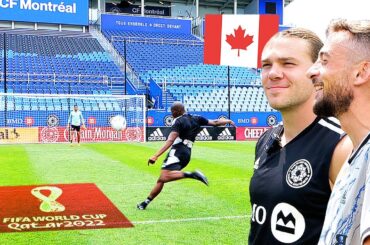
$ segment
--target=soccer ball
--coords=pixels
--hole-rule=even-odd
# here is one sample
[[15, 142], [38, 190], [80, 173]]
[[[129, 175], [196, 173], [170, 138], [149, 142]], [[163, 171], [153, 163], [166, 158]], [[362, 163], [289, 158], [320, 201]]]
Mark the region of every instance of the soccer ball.
[[115, 115], [117, 116], [113, 116], [110, 120], [110, 123], [112, 128], [118, 131], [120, 130], [124, 130], [126, 127], [126, 120], [123, 116], [119, 115]]

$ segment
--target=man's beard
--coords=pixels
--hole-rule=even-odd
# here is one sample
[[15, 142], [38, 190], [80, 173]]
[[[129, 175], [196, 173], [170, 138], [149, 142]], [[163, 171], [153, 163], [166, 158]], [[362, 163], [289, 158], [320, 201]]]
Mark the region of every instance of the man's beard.
[[322, 98], [316, 101], [313, 110], [315, 114], [321, 117], [333, 117], [331, 116], [337, 117], [348, 111], [350, 105], [353, 100], [354, 96], [353, 91], [348, 87], [344, 87], [337, 84], [334, 91], [330, 93], [326, 93], [325, 94], [323, 90]]

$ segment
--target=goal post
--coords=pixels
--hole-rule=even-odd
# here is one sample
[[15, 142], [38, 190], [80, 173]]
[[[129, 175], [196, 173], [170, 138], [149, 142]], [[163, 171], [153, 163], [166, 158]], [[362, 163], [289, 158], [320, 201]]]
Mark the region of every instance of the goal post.
[[[0, 144], [23, 143], [61, 143], [69, 142], [70, 138], [70, 130], [67, 126], [70, 113], [76, 104], [82, 113], [86, 127], [86, 129], [81, 129], [81, 143], [88, 142], [145, 142], [146, 103], [144, 95], [99, 95], [91, 94], [87, 95], [75, 94], [22, 94], [0, 93]], [[126, 128], [121, 131], [117, 131], [112, 128], [110, 124], [110, 119], [117, 115], [122, 115], [126, 120]]]

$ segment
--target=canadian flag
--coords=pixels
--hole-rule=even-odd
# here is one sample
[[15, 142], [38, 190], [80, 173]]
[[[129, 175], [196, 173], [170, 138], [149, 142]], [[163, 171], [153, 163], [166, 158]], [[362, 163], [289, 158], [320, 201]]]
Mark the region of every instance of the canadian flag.
[[279, 24], [279, 15], [206, 15], [205, 22], [204, 64], [210, 64], [223, 65], [244, 67], [257, 68], [261, 67], [260, 57], [263, 49], [266, 43], [274, 34], [278, 32]]

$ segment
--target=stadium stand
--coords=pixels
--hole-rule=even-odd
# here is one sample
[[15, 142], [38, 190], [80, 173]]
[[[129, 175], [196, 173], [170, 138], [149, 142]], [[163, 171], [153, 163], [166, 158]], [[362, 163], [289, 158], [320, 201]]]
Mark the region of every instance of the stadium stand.
[[[112, 84], [110, 80], [115, 77], [125, 77], [122, 72], [99, 43], [97, 39], [93, 38], [88, 34], [76, 35], [66, 32], [40, 31], [18, 30], [6, 33], [7, 67], [7, 84], [8, 92], [22, 93], [59, 94], [112, 94]], [[127, 61], [134, 71], [140, 78], [143, 84], [148, 85], [150, 79], [154, 80], [164, 91], [162, 103], [158, 105], [156, 109], [167, 108], [174, 100], [183, 101], [190, 111], [227, 111], [228, 107], [227, 76], [227, 67], [207, 65], [202, 64], [203, 60], [203, 42], [191, 34], [177, 34], [142, 32], [134, 32], [111, 30], [103, 30], [103, 33], [123, 57], [126, 42]], [[263, 95], [258, 71], [239, 67], [230, 67], [231, 100], [231, 111], [235, 112], [250, 111], [272, 111]], [[42, 110], [66, 108], [66, 104], [62, 101], [46, 101], [26, 101], [22, 108], [38, 108]], [[86, 109], [106, 110], [115, 106], [95, 105], [89, 104]], [[20, 105], [23, 101], [14, 101], [14, 109], [21, 109]], [[82, 102], [77, 104], [85, 106]]]
[[[123, 79], [124, 75], [121, 71], [101, 46], [97, 40], [86, 34], [77, 34], [52, 31], [43, 32], [33, 31], [18, 31], [8, 31], [6, 34], [1, 33], [3, 39], [5, 34], [6, 49], [6, 70], [7, 92], [12, 93], [61, 94], [112, 94], [110, 78], [119, 78]], [[24, 100], [19, 99], [10, 104], [7, 109], [22, 110], [34, 109], [43, 110], [69, 110], [67, 106], [68, 103], [62, 99], [58, 100], [46, 99], [38, 99], [29, 100], [25, 97]], [[84, 109], [106, 110], [116, 108], [115, 104], [109, 103], [106, 105], [84, 105], [82, 101], [74, 102], [79, 105]], [[3, 42], [0, 42], [2, 51], [1, 53], [3, 58]], [[4, 81], [4, 74], [2, 71], [1, 75], [1, 81]], [[1, 59], [2, 70], [4, 72], [3, 59]], [[1, 86], [1, 91], [4, 92], [3, 86]]]
[[109, 30], [103, 32], [108, 39], [112, 42], [121, 55], [124, 55], [124, 40], [126, 40], [127, 46], [127, 58], [134, 70], [139, 73], [150, 70], [158, 70], [162, 68], [172, 68], [189, 64], [197, 64], [203, 62], [202, 52], [203, 54], [203, 43], [194, 36], [185, 34], [170, 34], [162, 33], [140, 32], [110, 31]]
[[[186, 104], [189, 111], [228, 111], [228, 93], [225, 86], [188, 86], [180, 85], [170, 88], [176, 98], [178, 98]], [[262, 87], [250, 86], [235, 86], [230, 88], [231, 102], [231, 111], [235, 112], [252, 111], [273, 111], [273, 109], [269, 107], [266, 99], [264, 95]]]
[[[4, 68], [4, 42], [0, 41], [0, 72], [0, 93], [4, 92], [4, 88], [2, 80], [3, 82], [4, 80], [4, 72], [3, 74]], [[4, 40], [4, 37], [2, 33], [0, 33], [0, 40]]]
[[[228, 107], [227, 99], [227, 67], [208, 65], [203, 65], [203, 42], [198, 39], [194, 36], [189, 34], [176, 34], [145, 32], [135, 32], [111, 30], [103, 30], [103, 33], [112, 43], [121, 55], [124, 55], [125, 44], [126, 42], [126, 50], [127, 60], [140, 77], [144, 83], [152, 79], [168, 92], [162, 96], [167, 100], [167, 105], [176, 100], [184, 102], [188, 109], [192, 111], [227, 111]], [[230, 85], [232, 86], [231, 99], [231, 111], [237, 112], [244, 111], [274, 111], [269, 107], [260, 87], [261, 83], [258, 71], [239, 67], [232, 67], [230, 70]], [[161, 107], [167, 108], [166, 104]]]
[[[47, 74], [55, 74], [96, 75], [101, 76], [105, 75], [111, 77], [122, 76], [121, 72], [118, 68], [105, 52], [96, 39], [90, 38], [57, 37], [51, 36], [16, 35], [11, 34], [6, 35], [7, 55], [7, 68], [9, 73], [22, 73]], [[93, 77], [92, 75], [89, 79]]]

